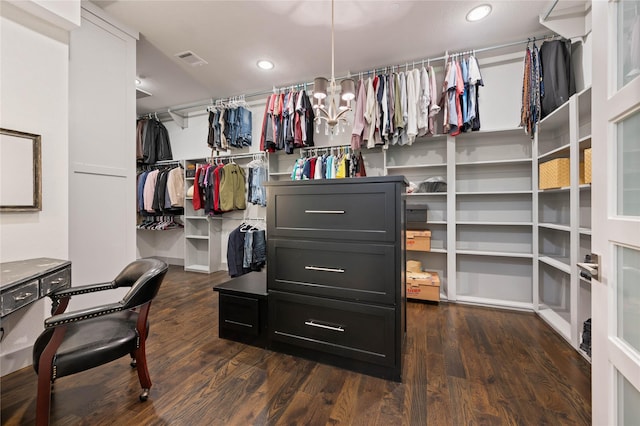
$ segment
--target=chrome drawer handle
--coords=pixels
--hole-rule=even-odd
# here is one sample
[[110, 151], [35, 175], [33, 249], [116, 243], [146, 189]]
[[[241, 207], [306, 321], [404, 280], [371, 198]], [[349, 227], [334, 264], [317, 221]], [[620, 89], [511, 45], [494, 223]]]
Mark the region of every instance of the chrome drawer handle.
[[224, 319], [225, 323], [228, 323], [245, 327], [252, 328], [253, 328], [253, 325], [249, 324], [247, 324], [231, 320], [227, 319]]
[[58, 278], [56, 279], [51, 281], [51, 284], [54, 285], [59, 284], [65, 282], [65, 278]]
[[313, 320], [309, 321], [306, 321], [304, 325], [311, 326], [326, 329], [334, 331], [343, 332], [345, 331], [343, 327], [341, 326], [331, 326], [314, 322]]
[[343, 214], [346, 212], [343, 210], [305, 210], [305, 213], [310, 214]]
[[307, 270], [322, 271], [329, 272], [344, 273], [345, 271], [344, 269], [340, 268], [329, 268], [323, 267], [309, 266], [305, 266], [306, 271]]
[[33, 293], [24, 293], [18, 296], [13, 297], [14, 301], [22, 301], [33, 295]]

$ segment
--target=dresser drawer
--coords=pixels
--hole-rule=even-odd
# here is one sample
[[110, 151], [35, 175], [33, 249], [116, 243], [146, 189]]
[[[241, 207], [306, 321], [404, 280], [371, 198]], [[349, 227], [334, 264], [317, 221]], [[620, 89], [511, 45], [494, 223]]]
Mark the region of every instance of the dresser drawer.
[[366, 244], [277, 239], [269, 238], [268, 243], [268, 252], [271, 256], [268, 271], [269, 290], [279, 290], [328, 297], [378, 303], [395, 304], [395, 282], [396, 266], [395, 258], [395, 246], [391, 244]]
[[62, 288], [70, 287], [71, 283], [71, 271], [69, 267], [63, 269], [46, 276], [41, 279], [40, 294], [41, 297], [44, 297], [53, 291]]
[[31, 281], [18, 285], [11, 289], [2, 293], [0, 297], [1, 307], [1, 315], [3, 316], [31, 303], [39, 298], [39, 280], [36, 279]]
[[220, 331], [226, 330], [238, 332], [250, 336], [258, 336], [260, 332], [259, 300], [255, 298], [239, 296], [220, 293], [219, 310]]
[[269, 296], [269, 332], [271, 340], [351, 359], [386, 366], [395, 365], [394, 326], [395, 309], [301, 295], [270, 291]]
[[398, 199], [394, 185], [372, 184], [300, 186], [269, 187], [268, 206], [269, 227], [268, 232], [269, 237], [299, 237], [348, 240], [359, 240], [392, 242], [396, 240], [396, 214]]

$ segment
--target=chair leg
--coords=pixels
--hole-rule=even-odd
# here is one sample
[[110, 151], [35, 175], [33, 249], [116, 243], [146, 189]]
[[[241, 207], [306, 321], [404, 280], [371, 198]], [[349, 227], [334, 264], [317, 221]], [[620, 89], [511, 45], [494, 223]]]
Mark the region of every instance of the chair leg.
[[36, 406], [36, 426], [45, 426], [49, 425], [49, 420], [51, 396], [51, 382], [49, 378], [51, 375], [51, 367], [49, 367], [47, 371], [39, 370], [38, 379], [37, 401]]
[[50, 411], [53, 362], [53, 358], [63, 339], [66, 331], [66, 326], [60, 326], [55, 329], [49, 342], [40, 355], [38, 362], [38, 383], [36, 409], [36, 426], [47, 426], [49, 423]]
[[145, 347], [144, 339], [141, 339], [140, 347], [135, 351], [135, 356], [136, 366], [140, 383], [143, 390], [142, 394], [140, 396], [140, 401], [146, 401], [148, 398], [150, 388], [152, 384], [147, 366]]
[[130, 365], [132, 368], [136, 368], [137, 363], [135, 353], [135, 351], [133, 351], [130, 353], [131, 359]]

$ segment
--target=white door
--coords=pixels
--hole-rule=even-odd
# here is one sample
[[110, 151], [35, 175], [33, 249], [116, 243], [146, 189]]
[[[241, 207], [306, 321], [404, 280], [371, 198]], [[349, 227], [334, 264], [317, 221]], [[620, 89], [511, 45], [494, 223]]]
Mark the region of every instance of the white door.
[[640, 1], [599, 1], [592, 2], [593, 34], [592, 140], [593, 160], [592, 206], [592, 251], [600, 256], [600, 277], [592, 281], [592, 392], [594, 425], [640, 425], [640, 14]]

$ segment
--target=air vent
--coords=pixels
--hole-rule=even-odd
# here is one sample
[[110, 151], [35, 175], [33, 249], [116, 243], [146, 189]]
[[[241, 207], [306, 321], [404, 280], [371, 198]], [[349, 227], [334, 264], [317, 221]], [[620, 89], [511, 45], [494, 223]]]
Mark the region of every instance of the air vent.
[[185, 51], [180, 53], [175, 54], [175, 56], [191, 66], [199, 66], [209, 63], [191, 51]]
[[136, 99], [146, 98], [147, 97], [152, 96], [152, 94], [151, 93], [146, 91], [139, 88], [136, 88]]

